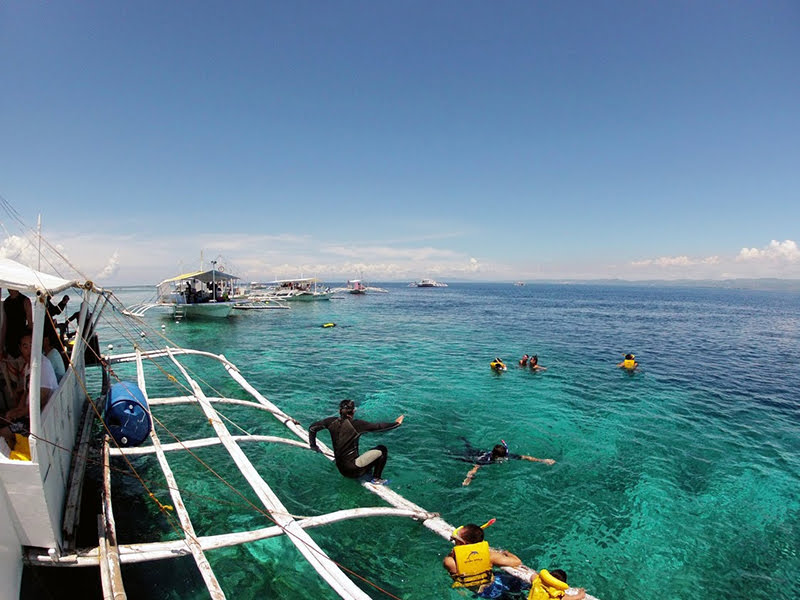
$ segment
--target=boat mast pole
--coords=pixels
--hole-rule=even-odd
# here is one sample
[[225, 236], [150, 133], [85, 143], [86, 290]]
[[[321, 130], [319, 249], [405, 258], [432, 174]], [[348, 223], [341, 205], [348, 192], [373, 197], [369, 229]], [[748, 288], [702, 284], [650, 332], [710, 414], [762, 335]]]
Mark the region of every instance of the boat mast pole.
[[37, 437], [40, 433], [41, 423], [40, 381], [42, 354], [42, 341], [44, 326], [46, 295], [38, 290], [33, 305], [33, 327], [31, 343], [29, 390], [28, 398], [30, 430], [31, 434], [30, 439], [31, 458], [32, 462], [37, 462]]
[[216, 302], [217, 298], [216, 297], [215, 274], [215, 271], [217, 262], [216, 260], [212, 260], [211, 262], [210, 260], [212, 267], [212, 302]]
[[37, 218], [37, 226], [38, 248], [38, 259], [37, 270], [41, 272], [41, 244], [42, 240], [41, 231], [41, 214], [39, 214]]

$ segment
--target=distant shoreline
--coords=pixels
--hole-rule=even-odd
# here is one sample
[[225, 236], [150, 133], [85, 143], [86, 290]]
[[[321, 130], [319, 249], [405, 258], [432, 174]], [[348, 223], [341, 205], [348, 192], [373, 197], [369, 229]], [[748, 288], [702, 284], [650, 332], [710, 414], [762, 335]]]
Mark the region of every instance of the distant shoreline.
[[[758, 278], [740, 278], [738, 279], [710, 280], [683, 279], [675, 280], [635, 280], [613, 279], [542, 279], [523, 281], [524, 285], [595, 285], [629, 287], [672, 287], [730, 289], [766, 291], [786, 291], [793, 292], [800, 291], [800, 279]], [[449, 283], [478, 285], [485, 284], [504, 284], [511, 285], [521, 280], [505, 280], [483, 281], [452, 279], [446, 279]], [[155, 285], [149, 284], [109, 285], [116, 289], [155, 289]], [[376, 282], [383, 284], [406, 284], [406, 280], [391, 280]], [[321, 278], [325, 281], [337, 281], [332, 279]]]

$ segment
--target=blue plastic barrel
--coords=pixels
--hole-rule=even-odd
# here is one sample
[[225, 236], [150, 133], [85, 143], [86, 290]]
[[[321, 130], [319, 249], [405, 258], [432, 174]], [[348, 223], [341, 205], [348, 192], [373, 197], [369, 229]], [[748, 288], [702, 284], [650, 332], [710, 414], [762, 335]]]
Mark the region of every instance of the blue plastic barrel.
[[152, 427], [152, 422], [146, 399], [138, 386], [132, 382], [123, 381], [112, 385], [106, 398], [104, 419], [111, 435], [120, 447], [132, 447], [140, 445], [149, 435]]

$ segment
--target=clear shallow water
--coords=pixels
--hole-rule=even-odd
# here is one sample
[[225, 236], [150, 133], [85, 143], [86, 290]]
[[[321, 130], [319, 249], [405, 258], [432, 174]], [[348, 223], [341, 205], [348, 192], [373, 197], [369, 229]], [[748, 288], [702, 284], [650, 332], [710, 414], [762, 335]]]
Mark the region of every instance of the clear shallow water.
[[[348, 396], [357, 402], [359, 417], [375, 421], [407, 415], [401, 429], [363, 437], [362, 448], [382, 442], [391, 449], [386, 474], [395, 490], [454, 524], [498, 519], [486, 534], [493, 545], [512, 549], [531, 567], [565, 568], [572, 582], [602, 599], [633, 598], [791, 598], [799, 597], [800, 451], [800, 295], [787, 293], [642, 287], [468, 284], [428, 290], [383, 283], [390, 293], [294, 305], [290, 311], [246, 311], [223, 322], [173, 322], [153, 316], [147, 321], [179, 345], [225, 354], [257, 389], [305, 425], [336, 412], [338, 401]], [[440, 564], [449, 544], [412, 521], [382, 518], [347, 522], [312, 530], [311, 534], [334, 559], [400, 597], [410, 599], [457, 598]], [[287, 540], [270, 540], [208, 554], [229, 598], [334, 598]], [[245, 450], [294, 514], [307, 515], [360, 505], [380, 505], [382, 501], [337, 474], [335, 467], [319, 456], [293, 447], [245, 446]], [[246, 501], [221, 483], [196, 474], [201, 468], [189, 455], [172, 458], [199, 534], [268, 525]], [[208, 597], [189, 560], [157, 566], [140, 566], [126, 575], [129, 597], [200, 598]], [[463, 436], [486, 449], [504, 438], [513, 452], [557, 459], [555, 466], [518, 461], [482, 468], [469, 488], [460, 486], [469, 465], [458, 460]], [[287, 435], [277, 421], [238, 407], [221, 410], [247, 432]], [[241, 490], [247, 488], [218, 448], [197, 453]], [[164, 424], [179, 435], [197, 435], [183, 408], [164, 411]], [[138, 483], [129, 482], [114, 491], [155, 515], [153, 506], [139, 499]], [[533, 374], [514, 365], [525, 352], [538, 354], [546, 372]], [[217, 369], [202, 374], [217, 389], [244, 397]], [[625, 352], [635, 352], [642, 371], [631, 376], [614, 367]], [[119, 290], [120, 298], [128, 304], [148, 296], [150, 290]], [[498, 376], [487, 366], [495, 355], [507, 359], [509, 371]], [[115, 341], [115, 353], [131, 347], [108, 328], [100, 345]], [[163, 581], [156, 593], [142, 582], [156, 567]], [[155, 371], [150, 394], [171, 389]], [[175, 537], [164, 522], [149, 535]], [[155, 478], [145, 458], [136, 467]], [[120, 541], [133, 533], [121, 523]], [[336, 328], [319, 327], [332, 320]]]

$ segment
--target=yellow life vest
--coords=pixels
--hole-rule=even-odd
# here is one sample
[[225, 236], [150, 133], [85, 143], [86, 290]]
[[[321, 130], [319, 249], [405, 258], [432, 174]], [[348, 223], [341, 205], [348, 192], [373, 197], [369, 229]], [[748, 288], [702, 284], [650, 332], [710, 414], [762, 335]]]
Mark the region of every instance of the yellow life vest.
[[625, 359], [623, 362], [623, 367], [626, 369], [631, 370], [635, 369], [636, 363], [634, 359]]
[[472, 544], [456, 545], [453, 550], [455, 563], [459, 573], [453, 576], [454, 582], [452, 587], [478, 587], [492, 581], [492, 566], [488, 541]]
[[12, 460], [31, 461], [31, 455], [28, 437], [22, 435], [18, 433], [15, 433], [15, 445], [9, 456]]
[[568, 585], [554, 577], [544, 568], [537, 577], [533, 580], [530, 593], [527, 600], [550, 600], [556, 598], [563, 598]]

